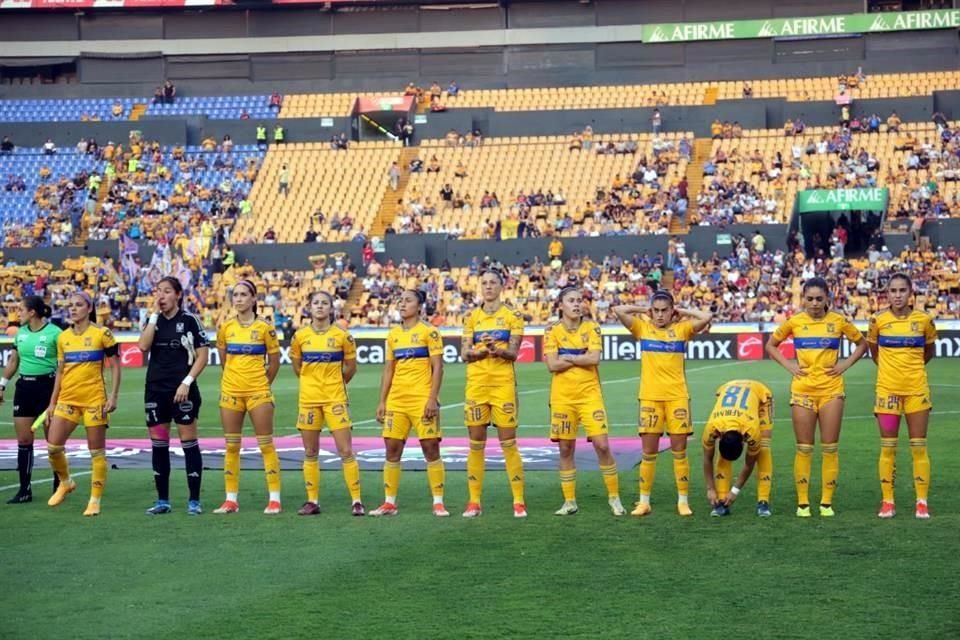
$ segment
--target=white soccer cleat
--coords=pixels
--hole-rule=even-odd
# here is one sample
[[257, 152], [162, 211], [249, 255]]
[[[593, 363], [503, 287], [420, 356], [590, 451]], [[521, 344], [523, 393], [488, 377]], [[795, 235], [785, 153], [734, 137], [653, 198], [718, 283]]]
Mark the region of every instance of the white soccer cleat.
[[554, 515], [561, 516], [574, 515], [579, 511], [578, 504], [574, 501], [565, 501], [561, 507], [561, 508], [556, 511]]
[[619, 497], [611, 497], [608, 501], [611, 511], [613, 515], [618, 517], [626, 515], [626, 511]]

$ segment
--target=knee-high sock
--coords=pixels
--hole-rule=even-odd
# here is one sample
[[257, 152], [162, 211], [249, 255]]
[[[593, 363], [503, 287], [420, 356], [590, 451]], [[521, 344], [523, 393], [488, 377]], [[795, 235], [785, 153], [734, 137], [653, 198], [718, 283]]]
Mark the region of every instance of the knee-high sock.
[[882, 499], [884, 502], [893, 503], [895, 498], [896, 460], [898, 440], [896, 437], [881, 437], [880, 452], [878, 465], [878, 469], [881, 486]]
[[31, 480], [34, 456], [33, 444], [27, 445], [18, 445], [17, 456], [17, 466], [19, 474], [19, 488], [20, 492], [27, 492], [31, 490]]
[[803, 444], [797, 443], [794, 464], [794, 477], [797, 499], [797, 503], [801, 505], [809, 505], [809, 486], [812, 463], [812, 454], [814, 448], [812, 444]]
[[577, 473], [576, 469], [561, 469], [559, 472], [561, 486], [563, 497], [565, 501], [576, 501], [576, 477]]
[[91, 463], [91, 500], [99, 501], [103, 493], [106, 481], [108, 467], [104, 449], [90, 449]]
[[834, 493], [837, 487], [839, 472], [839, 463], [838, 442], [821, 443], [822, 462], [821, 495], [821, 504], [832, 504]]
[[469, 442], [469, 449], [467, 459], [468, 489], [469, 495], [469, 502], [479, 504], [482, 496], [482, 491], [485, 473], [485, 441], [471, 439]]
[[278, 455], [274, 444], [272, 435], [261, 435], [257, 437], [258, 446], [261, 452], [264, 466], [264, 471], [270, 496], [270, 500], [280, 500], [281, 486], [280, 467]]
[[445, 482], [445, 467], [442, 459], [438, 459], [427, 463], [427, 474], [430, 487], [431, 493], [434, 498], [442, 498], [444, 494]]
[[926, 438], [911, 438], [910, 443], [913, 466], [914, 483], [917, 501], [926, 501], [928, 497], [930, 478], [930, 463]]
[[318, 454], [309, 455], [305, 454], [302, 465], [305, 488], [308, 502], [318, 503], [320, 479], [320, 471]]
[[386, 502], [392, 504], [396, 502], [400, 481], [402, 468], [400, 462], [394, 462], [386, 461], [383, 466], [384, 488]]
[[70, 478], [69, 465], [65, 453], [64, 446], [48, 444], [48, 462], [54, 472], [56, 478], [63, 482]]
[[687, 498], [689, 491], [689, 481], [690, 469], [689, 462], [686, 451], [673, 451], [673, 469], [678, 495], [681, 498]]
[[652, 492], [656, 472], [657, 460], [657, 453], [644, 453], [642, 456], [639, 472], [640, 479], [639, 484], [640, 502], [649, 502], [649, 498]]
[[226, 444], [225, 448], [224, 465], [225, 489], [227, 500], [236, 501], [238, 496], [240, 480], [240, 464], [241, 434], [226, 434], [225, 437]]
[[618, 470], [615, 462], [609, 465], [600, 464], [600, 469], [607, 492], [609, 498], [619, 497], [619, 483]]
[[515, 439], [501, 441], [501, 445], [504, 457], [506, 471], [510, 485], [514, 504], [524, 504], [524, 499], [525, 483], [523, 462]]
[[757, 461], [758, 485], [757, 494], [759, 502], [769, 502], [771, 494], [773, 467], [772, 450], [770, 446], [770, 440], [767, 438], [761, 438], [761, 445]]
[[153, 473], [158, 500], [165, 501], [169, 501], [169, 482], [171, 466], [169, 451], [169, 440], [151, 438], [152, 465]]
[[346, 487], [351, 497], [351, 502], [361, 502], [360, 468], [355, 456], [351, 455], [342, 460], [342, 471]]
[[731, 486], [733, 470], [733, 466], [731, 461], [719, 456], [716, 466], [714, 477], [717, 496], [718, 500], [722, 501], [726, 499], [729, 494]]
[[185, 460], [185, 469], [189, 494], [189, 500], [199, 501], [202, 481], [203, 467], [202, 456], [198, 441], [195, 439], [181, 442]]

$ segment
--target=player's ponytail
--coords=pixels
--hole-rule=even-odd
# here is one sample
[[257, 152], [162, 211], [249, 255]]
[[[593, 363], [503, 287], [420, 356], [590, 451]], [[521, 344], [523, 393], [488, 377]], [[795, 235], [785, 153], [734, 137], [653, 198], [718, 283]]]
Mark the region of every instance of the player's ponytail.
[[28, 296], [23, 299], [23, 304], [28, 311], [33, 311], [39, 318], [44, 319], [52, 317], [52, 309], [49, 305], [45, 303], [42, 297], [34, 295]]
[[425, 305], [426, 301], [426, 293], [418, 289], [406, 289], [417, 297], [418, 305], [421, 309]]

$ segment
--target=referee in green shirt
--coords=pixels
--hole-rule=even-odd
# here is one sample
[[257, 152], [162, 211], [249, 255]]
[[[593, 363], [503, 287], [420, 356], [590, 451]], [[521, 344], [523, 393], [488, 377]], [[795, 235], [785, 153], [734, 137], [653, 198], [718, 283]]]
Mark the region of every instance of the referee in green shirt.
[[[21, 301], [19, 312], [22, 323], [14, 339], [13, 352], [0, 380], [0, 404], [4, 399], [4, 394], [11, 378], [20, 370], [14, 393], [13, 417], [18, 444], [18, 455], [19, 489], [15, 496], [8, 501], [8, 505], [32, 502], [31, 478], [34, 458], [34, 434], [31, 427], [35, 421], [48, 407], [53, 390], [58, 358], [57, 349], [57, 338], [62, 330], [50, 322], [51, 309], [40, 296], [28, 296]], [[54, 491], [59, 481], [54, 473]]]

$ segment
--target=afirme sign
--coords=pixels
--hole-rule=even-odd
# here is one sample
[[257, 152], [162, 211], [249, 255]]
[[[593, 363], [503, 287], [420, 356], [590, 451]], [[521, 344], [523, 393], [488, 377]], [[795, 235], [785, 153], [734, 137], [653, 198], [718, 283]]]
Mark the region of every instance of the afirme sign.
[[855, 34], [899, 31], [960, 28], [960, 9], [940, 10], [854, 14], [759, 20], [651, 24], [642, 26], [642, 42], [647, 43], [663, 43], [714, 40], [791, 37], [810, 37], [843, 34]]
[[885, 210], [888, 202], [889, 192], [887, 188], [862, 188], [858, 189], [812, 190], [802, 190], [797, 193], [797, 209], [800, 214], [806, 213], [856, 210], [861, 211], [880, 211]]

